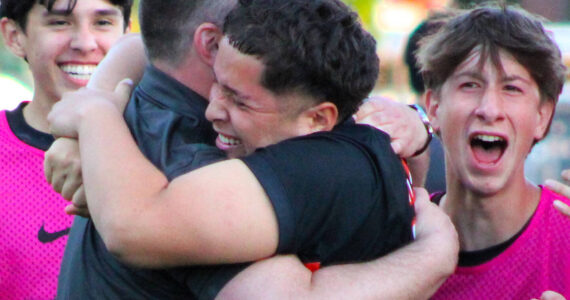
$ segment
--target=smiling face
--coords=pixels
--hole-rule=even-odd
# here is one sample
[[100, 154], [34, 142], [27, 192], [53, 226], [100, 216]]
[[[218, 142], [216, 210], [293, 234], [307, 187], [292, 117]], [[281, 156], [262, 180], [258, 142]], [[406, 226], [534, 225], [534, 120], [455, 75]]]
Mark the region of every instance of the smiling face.
[[553, 108], [553, 101], [541, 101], [538, 86], [527, 70], [505, 51], [501, 50], [499, 55], [503, 70], [498, 70], [488, 59], [481, 70], [479, 62], [481, 53], [475, 49], [455, 70], [445, 82], [438, 92], [428, 91], [427, 97], [429, 114], [435, 128], [439, 130], [446, 152], [446, 172], [451, 181], [457, 181], [468, 190], [477, 194], [489, 196], [497, 193], [518, 180], [524, 181], [524, 161], [530, 150], [534, 141], [542, 138], [552, 114]]
[[88, 80], [94, 69], [104, 56], [112, 45], [124, 32], [124, 21], [121, 8], [103, 0], [78, 0], [71, 14], [65, 14], [69, 2], [65, 0], [57, 0], [54, 5], [52, 10], [48, 12], [45, 6], [36, 3], [28, 14], [25, 32], [18, 28], [17, 39], [21, 51], [17, 54], [27, 59], [34, 78], [35, 93], [34, 100], [45, 99], [52, 103], [58, 100], [64, 92], [75, 90], [86, 85]]
[[300, 97], [292, 96], [278, 96], [265, 88], [260, 83], [264, 66], [260, 59], [241, 53], [230, 45], [226, 36], [220, 43], [214, 66], [214, 72], [218, 82], [213, 85], [210, 95], [210, 102], [205, 115], [213, 124], [214, 128], [219, 134], [216, 143], [217, 147], [225, 151], [231, 157], [237, 157], [252, 153], [255, 149], [273, 144], [288, 138], [310, 133], [303, 120], [303, 112]]

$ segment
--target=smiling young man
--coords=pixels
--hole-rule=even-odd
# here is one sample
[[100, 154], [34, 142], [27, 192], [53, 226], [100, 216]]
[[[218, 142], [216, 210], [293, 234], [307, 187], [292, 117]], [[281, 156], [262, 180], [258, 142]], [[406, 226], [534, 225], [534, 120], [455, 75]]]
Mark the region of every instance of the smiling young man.
[[465, 299], [498, 298], [523, 299], [538, 298], [544, 291], [551, 290], [566, 295], [570, 295], [570, 241], [569, 220], [555, 210], [552, 203], [556, 198], [568, 204], [569, 200], [528, 181], [524, 173], [524, 162], [533, 145], [546, 135], [564, 82], [566, 69], [562, 63], [560, 51], [537, 18], [520, 9], [503, 7], [483, 7], [468, 11], [454, 18], [438, 33], [424, 41], [418, 55], [427, 88], [427, 101], [429, 116], [439, 133], [445, 148], [447, 191], [433, 198], [451, 218], [458, 232], [461, 250], [457, 269], [436, 294], [433, 299]]
[[76, 90], [86, 84], [93, 70], [111, 46], [128, 28], [131, 1], [80, 0], [76, 1], [58, 0], [54, 1], [20, 0], [2, 0], [0, 6], [2, 18], [0, 24], [5, 44], [13, 53], [27, 62], [34, 80], [34, 92], [32, 101], [22, 103], [16, 110], [0, 112], [0, 153], [2, 168], [0, 172], [0, 232], [0, 296], [10, 299], [49, 299], [55, 296], [57, 277], [72, 218], [63, 212], [66, 202], [43, 179], [43, 165], [44, 151], [48, 149], [54, 138], [48, 134], [47, 114], [64, 92]]
[[[225, 25], [226, 37], [220, 42], [213, 71], [218, 81], [212, 89], [207, 115], [220, 135], [217, 144], [235, 156], [253, 154], [242, 160], [231, 160], [202, 168], [176, 178], [170, 184], [160, 171], [144, 159], [134, 144], [116, 108], [88, 91], [66, 96], [68, 105], [79, 104], [78, 114], [64, 116], [58, 108], [52, 113], [53, 129], [67, 136], [76, 136], [77, 131], [66, 132], [67, 126], [96, 120], [100, 122], [95, 135], [80, 132], [88, 203], [93, 220], [107, 247], [124, 261], [147, 267], [247, 261], [266, 257], [275, 253], [296, 253], [303, 261], [327, 264], [372, 258], [388, 252], [410, 238], [410, 209], [404, 175], [398, 158], [390, 151], [390, 138], [371, 128], [354, 124], [349, 118], [376, 82], [377, 61], [373, 39], [361, 29], [354, 14], [338, 1], [250, 1], [243, 1], [240, 7], [232, 12]], [[91, 164], [109, 154], [108, 150], [121, 148], [105, 161], [108, 174], [123, 179], [101, 182], [101, 164]], [[147, 201], [155, 188], [162, 189], [166, 183], [173, 198]], [[103, 207], [100, 197], [107, 198], [112, 190], [115, 199]], [[99, 138], [111, 132], [109, 143], [103, 148]], [[92, 187], [110, 184], [106, 192]], [[339, 167], [334, 164], [340, 156], [346, 163]], [[141, 193], [142, 198], [127, 196], [130, 192]], [[92, 141], [97, 148], [84, 149]], [[128, 228], [114, 227], [124, 221]], [[288, 35], [284, 28], [300, 34]], [[79, 111], [92, 110], [88, 117]], [[264, 150], [253, 153], [256, 148], [267, 146]], [[74, 102], [71, 98], [84, 98], [81, 102]], [[137, 215], [124, 215], [129, 210]], [[298, 23], [299, 15], [306, 23]]]

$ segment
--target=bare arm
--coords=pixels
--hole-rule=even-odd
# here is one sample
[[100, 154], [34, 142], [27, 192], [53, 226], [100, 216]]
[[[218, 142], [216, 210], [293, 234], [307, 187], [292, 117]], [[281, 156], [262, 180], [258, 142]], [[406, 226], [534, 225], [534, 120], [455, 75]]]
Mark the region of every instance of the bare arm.
[[416, 241], [381, 258], [365, 263], [341, 265], [326, 267], [312, 274], [295, 256], [279, 256], [258, 262], [241, 272], [224, 287], [218, 296], [219, 299], [338, 299], [428, 299], [454, 270], [457, 260], [458, 245], [456, 232], [449, 218], [435, 205], [429, 202], [427, 193], [421, 192], [418, 196], [416, 209], [418, 221], [418, 237]]
[[66, 94], [54, 107], [48, 118], [56, 135], [75, 138], [79, 136], [79, 143], [85, 190], [92, 219], [110, 251], [127, 262], [147, 267], [249, 261], [271, 256], [276, 250], [278, 237], [276, 216], [264, 191], [255, 177], [242, 161], [232, 160], [205, 167], [182, 176], [169, 183], [164, 175], [145, 158], [134, 142], [119, 110], [113, 103], [121, 103], [130, 93], [129, 85], [122, 82], [116, 92], [111, 93], [98, 90], [82, 89], [76, 92]]
[[127, 34], [119, 39], [113, 46], [102, 61], [98, 65], [95, 72], [91, 77], [87, 86], [88, 88], [100, 89], [109, 91], [113, 91], [119, 82], [125, 78], [130, 78], [136, 85], [140, 80], [144, 72], [144, 68], [148, 64], [148, 60], [146, 56], [143, 43], [140, 34]]

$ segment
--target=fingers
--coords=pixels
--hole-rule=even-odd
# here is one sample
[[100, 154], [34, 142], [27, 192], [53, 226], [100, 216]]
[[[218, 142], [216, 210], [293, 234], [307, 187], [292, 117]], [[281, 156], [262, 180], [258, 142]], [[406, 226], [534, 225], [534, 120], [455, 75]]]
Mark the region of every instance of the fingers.
[[114, 104], [116, 105], [118, 109], [122, 112], [126, 106], [130, 97], [133, 87], [133, 81], [129, 78], [125, 78], [118, 83], [115, 89], [115, 93], [117, 97], [113, 99]]
[[564, 196], [568, 198], [570, 198], [570, 186], [567, 185], [557, 181], [551, 179], [547, 179], [544, 183], [544, 186], [556, 193], [557, 193]]
[[405, 157], [404, 154], [404, 150], [405, 148], [403, 144], [402, 146], [402, 141], [400, 140], [396, 140], [391, 142], [391, 146], [395, 154], [401, 157]]
[[431, 202], [429, 195], [426, 189], [417, 187], [414, 188], [415, 199], [415, 203], [414, 205], [416, 214], [418, 217], [422, 217], [428, 213], [430, 209], [435, 209], [439, 210], [439, 209], [435, 204]]
[[566, 169], [568, 170], [564, 170], [561, 174], [562, 179], [565, 180], [565, 181], [570, 183], [570, 169]]
[[564, 296], [563, 296], [560, 294], [553, 291], [546, 291], [541, 295], [540, 300], [565, 300]]
[[81, 185], [76, 191], [73, 195], [72, 200], [72, 204], [69, 204], [65, 209], [65, 213], [72, 215], [77, 215], [88, 218], [90, 215], [83, 185]]
[[79, 147], [77, 140], [64, 138], [58, 138], [46, 152], [44, 160], [44, 172], [47, 180], [56, 192], [60, 193], [66, 200], [71, 200], [75, 192], [82, 184], [81, 164], [80, 160]]
[[360, 123], [360, 119], [361, 120], [370, 115], [373, 114], [382, 112], [384, 109], [384, 104], [388, 101], [387, 98], [377, 97], [371, 97], [364, 103], [359, 107], [359, 109], [355, 115], [355, 117], [356, 121]]
[[[570, 186], [560, 182], [551, 179], [547, 179], [543, 185], [550, 190], [567, 198], [570, 198]], [[566, 217], [570, 218], [570, 207], [566, 204], [560, 200], [555, 200], [553, 204], [556, 210], [557, 210]]]
[[569, 206], [561, 201], [559, 200], [555, 200], [553, 204], [554, 207], [561, 213], [567, 217], [570, 218], [570, 206]]
[[416, 195], [415, 207], [416, 215], [416, 241], [424, 244], [433, 249], [433, 254], [442, 257], [447, 264], [449, 273], [452, 273], [457, 262], [457, 255], [459, 251], [459, 245], [457, 233], [450, 219], [436, 204], [432, 203], [426, 190], [422, 188], [413, 188]]
[[44, 157], [44, 175], [46, 179], [47, 182], [51, 185], [53, 181], [53, 170], [51, 166], [52, 164], [48, 161], [47, 154], [48, 156], [47, 152]]
[[70, 205], [66, 206], [64, 210], [66, 214], [70, 215], [74, 215], [83, 217], [88, 218], [90, 217], [89, 211], [75, 207], [73, 204], [68, 204]]
[[77, 169], [77, 167], [72, 167], [75, 169], [72, 173], [77, 174], [74, 178], [73, 180], [65, 180], [62, 185], [61, 188], [61, 194], [63, 198], [69, 200], [73, 199], [74, 195], [77, 191], [82, 185], [83, 183], [80, 169]]

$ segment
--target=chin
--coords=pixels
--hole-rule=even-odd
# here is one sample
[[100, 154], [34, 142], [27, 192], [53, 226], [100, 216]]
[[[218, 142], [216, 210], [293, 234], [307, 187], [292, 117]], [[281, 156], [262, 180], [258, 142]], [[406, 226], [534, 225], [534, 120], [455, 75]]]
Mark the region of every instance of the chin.
[[467, 189], [473, 193], [481, 196], [488, 197], [492, 196], [497, 194], [503, 190], [505, 185], [504, 186], [503, 180], [499, 179], [491, 178], [486, 178], [483, 180], [477, 180], [473, 181], [466, 185]]
[[243, 157], [247, 155], [251, 154], [242, 149], [235, 149], [227, 151], [226, 150], [226, 154], [230, 159]]

